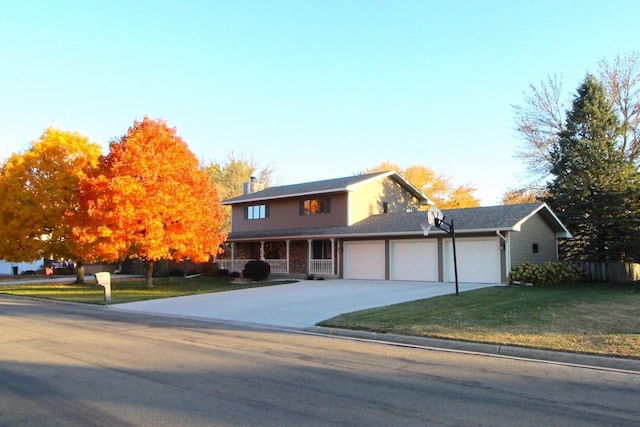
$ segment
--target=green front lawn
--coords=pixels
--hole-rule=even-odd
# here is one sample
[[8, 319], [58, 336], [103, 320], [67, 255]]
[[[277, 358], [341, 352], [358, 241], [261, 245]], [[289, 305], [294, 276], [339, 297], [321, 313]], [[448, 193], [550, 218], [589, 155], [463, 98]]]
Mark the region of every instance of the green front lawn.
[[463, 293], [416, 301], [341, 315], [319, 323], [323, 326], [438, 338], [461, 340], [576, 352], [613, 355], [640, 359], [640, 282], [622, 284], [592, 284], [588, 283], [547, 287], [533, 287], [519, 286], [487, 288]]
[[[166, 277], [153, 279], [154, 288], [146, 289], [143, 278], [127, 279], [118, 279], [117, 275], [112, 275], [111, 286], [111, 304], [115, 304], [136, 301], [225, 291], [282, 284], [296, 282], [292, 280], [286, 281], [250, 282], [244, 283], [232, 283], [232, 279], [215, 277], [199, 277], [188, 279], [181, 277]], [[78, 285], [71, 283], [76, 278], [70, 278], [68, 284], [50, 283], [13, 285], [0, 286], [0, 293], [67, 301], [96, 304], [105, 304], [103, 288], [96, 285], [93, 276], [87, 276], [87, 285]]]

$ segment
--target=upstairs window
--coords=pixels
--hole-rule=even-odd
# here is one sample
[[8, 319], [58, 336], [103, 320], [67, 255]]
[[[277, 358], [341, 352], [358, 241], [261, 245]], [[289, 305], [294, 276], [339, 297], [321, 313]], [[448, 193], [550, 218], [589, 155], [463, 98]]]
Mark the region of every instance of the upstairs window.
[[300, 202], [300, 215], [311, 215], [330, 212], [330, 198], [319, 198], [317, 199], [310, 199], [304, 200]]
[[267, 205], [255, 205], [251, 206], [247, 206], [245, 209], [245, 218], [250, 220], [257, 219], [261, 219], [268, 218], [269, 210]]

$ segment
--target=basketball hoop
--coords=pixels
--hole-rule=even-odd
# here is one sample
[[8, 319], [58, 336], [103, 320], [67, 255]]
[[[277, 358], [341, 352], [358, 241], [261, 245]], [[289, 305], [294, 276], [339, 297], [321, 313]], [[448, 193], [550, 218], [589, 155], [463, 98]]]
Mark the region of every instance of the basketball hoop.
[[431, 207], [427, 213], [427, 222], [432, 226], [439, 227], [442, 222], [443, 222], [444, 218], [444, 216], [441, 210], [434, 206], [435, 207]]
[[428, 222], [421, 222], [420, 225], [422, 229], [423, 233], [424, 236], [428, 236], [429, 232], [432, 227], [432, 225]]
[[423, 231], [423, 236], [428, 236], [430, 229], [433, 227], [439, 228], [452, 236], [453, 256], [454, 265], [455, 285], [456, 295], [459, 295], [458, 280], [457, 264], [456, 247], [454, 223], [453, 219], [448, 223], [444, 221], [444, 214], [435, 206], [429, 209], [427, 213], [427, 222], [421, 222], [420, 225]]

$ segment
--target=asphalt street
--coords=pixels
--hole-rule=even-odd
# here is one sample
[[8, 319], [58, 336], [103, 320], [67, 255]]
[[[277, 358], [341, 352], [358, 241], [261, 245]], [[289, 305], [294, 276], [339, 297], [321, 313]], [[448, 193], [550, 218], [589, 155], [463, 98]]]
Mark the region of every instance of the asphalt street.
[[[109, 306], [110, 310], [170, 316], [175, 319], [182, 318], [207, 319], [248, 326], [253, 324], [267, 326], [271, 329], [288, 330], [300, 330], [324, 335], [446, 350], [471, 352], [528, 359], [625, 370], [640, 372], [640, 360], [531, 349], [518, 347], [417, 337], [313, 326], [319, 322], [342, 313], [454, 293], [454, 283], [395, 281], [328, 280], [324, 281], [302, 281], [291, 284], [216, 293], [145, 301]], [[460, 292], [496, 285], [461, 283]], [[0, 286], [15, 283], [26, 283], [22, 280], [17, 282], [1, 281]], [[66, 278], [51, 278], [50, 281], [70, 281]]]
[[640, 375], [636, 373], [473, 354], [429, 350], [342, 339], [232, 323], [137, 313], [100, 307], [0, 296], [0, 425], [109, 426], [153, 425], [158, 426], [389, 426], [393, 425], [414, 426], [632, 426], [640, 419]]

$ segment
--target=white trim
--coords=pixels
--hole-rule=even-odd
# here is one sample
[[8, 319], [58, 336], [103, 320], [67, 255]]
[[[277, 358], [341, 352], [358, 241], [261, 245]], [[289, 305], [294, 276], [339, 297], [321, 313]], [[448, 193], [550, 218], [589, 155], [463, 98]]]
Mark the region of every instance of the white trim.
[[325, 190], [286, 194], [267, 197], [261, 197], [249, 199], [245, 199], [231, 202], [225, 201], [220, 202], [221, 205], [229, 205], [249, 203], [262, 201], [269, 200], [274, 200], [298, 197], [319, 194], [340, 193], [348, 190], [345, 188], [332, 188], [334, 189]]
[[515, 224], [513, 228], [514, 231], [521, 231], [521, 226], [532, 217], [542, 210], [544, 209], [553, 219], [561, 228], [563, 231], [555, 233], [557, 238], [571, 238], [572, 234], [568, 230], [546, 203], [542, 203], [535, 209], [530, 213]]
[[330, 238], [331, 244], [331, 253], [332, 269], [331, 274], [335, 274], [335, 258], [336, 260], [335, 253], [335, 238]]
[[497, 230], [496, 233], [504, 242], [505, 247], [504, 251], [505, 253], [504, 257], [505, 261], [505, 276], [507, 279], [511, 271], [511, 233], [509, 232], [506, 233], [506, 236], [504, 236]]
[[[332, 237], [339, 238], [351, 238], [390, 237], [417, 236], [424, 237], [422, 229], [418, 231], [380, 232], [372, 233], [352, 233], [348, 234], [334, 233], [324, 234], [302, 235], [288, 235], [266, 236], [260, 236], [237, 238], [229, 239], [228, 241], [238, 242], [243, 241], [256, 241], [260, 239], [269, 240], [282, 240], [286, 239], [299, 240], [305, 240], [309, 238], [316, 239], [328, 239]], [[465, 237], [475, 237], [468, 234], [485, 233], [494, 234], [498, 231], [502, 232], [517, 231], [510, 227], [508, 228], [497, 228], [456, 230], [456, 234]], [[439, 235], [446, 235], [447, 233], [441, 230], [432, 228], [428, 236]]]

